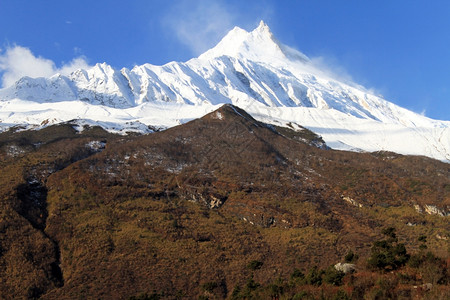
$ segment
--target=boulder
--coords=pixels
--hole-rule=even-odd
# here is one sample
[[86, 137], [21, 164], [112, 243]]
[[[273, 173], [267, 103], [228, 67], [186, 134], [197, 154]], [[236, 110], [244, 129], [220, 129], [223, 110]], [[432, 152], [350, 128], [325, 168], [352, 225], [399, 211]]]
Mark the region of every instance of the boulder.
[[355, 264], [347, 263], [338, 263], [334, 266], [336, 270], [341, 271], [346, 274], [348, 273], [352, 273], [356, 271], [356, 267]]

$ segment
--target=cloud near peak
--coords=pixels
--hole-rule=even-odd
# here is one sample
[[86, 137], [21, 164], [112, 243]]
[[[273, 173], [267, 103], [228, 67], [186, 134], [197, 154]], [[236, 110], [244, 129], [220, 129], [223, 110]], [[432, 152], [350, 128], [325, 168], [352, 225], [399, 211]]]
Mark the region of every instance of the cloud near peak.
[[174, 33], [176, 38], [187, 47], [197, 56], [207, 50], [220, 40], [226, 33], [229, 30], [233, 27], [234, 19], [227, 6], [221, 1], [190, 1], [182, 0], [177, 2], [163, 19], [163, 23], [168, 29]]
[[49, 77], [57, 73], [64, 75], [67, 75], [80, 68], [88, 68], [89, 66], [85, 59], [82, 57], [78, 57], [58, 68], [52, 60], [41, 57], [37, 57], [32, 53], [30, 49], [22, 46], [15, 45], [12, 47], [7, 47], [3, 53], [0, 53], [0, 64], [1, 86], [4, 88], [13, 85], [16, 81], [22, 77], [27, 76], [36, 78], [37, 77]]
[[242, 10], [230, 1], [222, 0], [175, 0], [171, 8], [163, 15], [161, 20], [164, 28], [174, 36], [179, 42], [183, 44], [195, 55], [199, 55], [217, 44], [227, 33], [230, 30], [237, 25], [243, 28], [252, 28], [259, 23], [260, 20], [269, 18], [272, 14], [272, 6], [264, 1], [259, 1], [246, 10]]

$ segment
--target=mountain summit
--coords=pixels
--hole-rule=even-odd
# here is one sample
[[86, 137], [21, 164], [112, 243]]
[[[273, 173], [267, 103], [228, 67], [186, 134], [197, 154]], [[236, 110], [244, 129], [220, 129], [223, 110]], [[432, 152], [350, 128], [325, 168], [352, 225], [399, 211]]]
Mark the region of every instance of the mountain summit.
[[265, 23], [261, 22], [257, 28], [249, 32], [236, 26], [214, 47], [198, 57], [183, 63], [173, 62], [160, 66], [148, 64], [117, 70], [104, 63], [85, 70], [80, 69], [67, 76], [57, 74], [48, 78], [22, 78], [13, 85], [0, 91], [0, 128], [4, 130], [17, 125], [34, 128], [74, 120], [82, 124], [99, 125], [108, 130], [118, 132], [140, 131], [147, 132], [155, 128], [168, 128], [202, 116], [227, 103], [242, 108], [259, 121], [280, 126], [296, 124], [307, 128], [322, 136], [328, 146], [337, 149], [359, 151], [372, 151], [385, 150], [406, 154], [423, 155], [450, 162], [450, 121], [433, 120], [400, 107], [376, 95], [355, 83], [343, 82], [314, 65], [304, 54], [279, 42]]
[[267, 24], [261, 21], [258, 27], [252, 31], [248, 32], [238, 27], [234, 28], [213, 48], [200, 55], [198, 59], [209, 60], [223, 56], [228, 56], [238, 59], [242, 59], [268, 63], [269, 62], [273, 64], [275, 61], [279, 63], [285, 61], [286, 59], [299, 60], [305, 62], [309, 60], [306, 56], [299, 52], [282, 45], [274, 36]]

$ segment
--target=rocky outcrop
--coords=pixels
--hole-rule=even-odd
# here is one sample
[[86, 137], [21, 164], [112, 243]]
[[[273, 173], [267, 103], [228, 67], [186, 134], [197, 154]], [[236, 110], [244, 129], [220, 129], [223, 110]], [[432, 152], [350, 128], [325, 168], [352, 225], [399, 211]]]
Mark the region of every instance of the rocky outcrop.
[[346, 274], [349, 273], [355, 272], [356, 271], [356, 267], [355, 264], [347, 263], [338, 263], [334, 266], [335, 268], [335, 269], [342, 272]]

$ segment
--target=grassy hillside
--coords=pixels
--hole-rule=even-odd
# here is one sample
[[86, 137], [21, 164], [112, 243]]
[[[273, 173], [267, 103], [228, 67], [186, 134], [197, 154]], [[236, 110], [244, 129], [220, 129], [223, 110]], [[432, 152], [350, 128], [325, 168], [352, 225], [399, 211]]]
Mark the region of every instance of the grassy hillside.
[[[449, 247], [450, 165], [422, 157], [410, 157], [389, 153], [353, 153], [326, 149], [318, 137], [307, 131], [295, 132], [258, 123], [245, 112], [230, 106], [225, 106], [201, 119], [161, 132], [139, 137], [117, 137], [99, 131], [76, 134], [68, 128], [48, 128], [61, 134], [45, 141], [40, 132], [27, 132], [26, 141], [18, 143], [14, 135], [3, 138], [1, 166], [2, 239], [0, 243], [1, 295], [5, 298], [84, 299], [88, 298], [105, 299], [360, 299], [418, 298], [445, 299], [450, 296], [448, 277]], [[357, 272], [344, 275], [329, 266], [346, 261], [354, 263]], [[22, 151], [8, 152], [10, 145], [18, 146]], [[101, 142], [107, 143], [105, 148], [94, 148]]]

